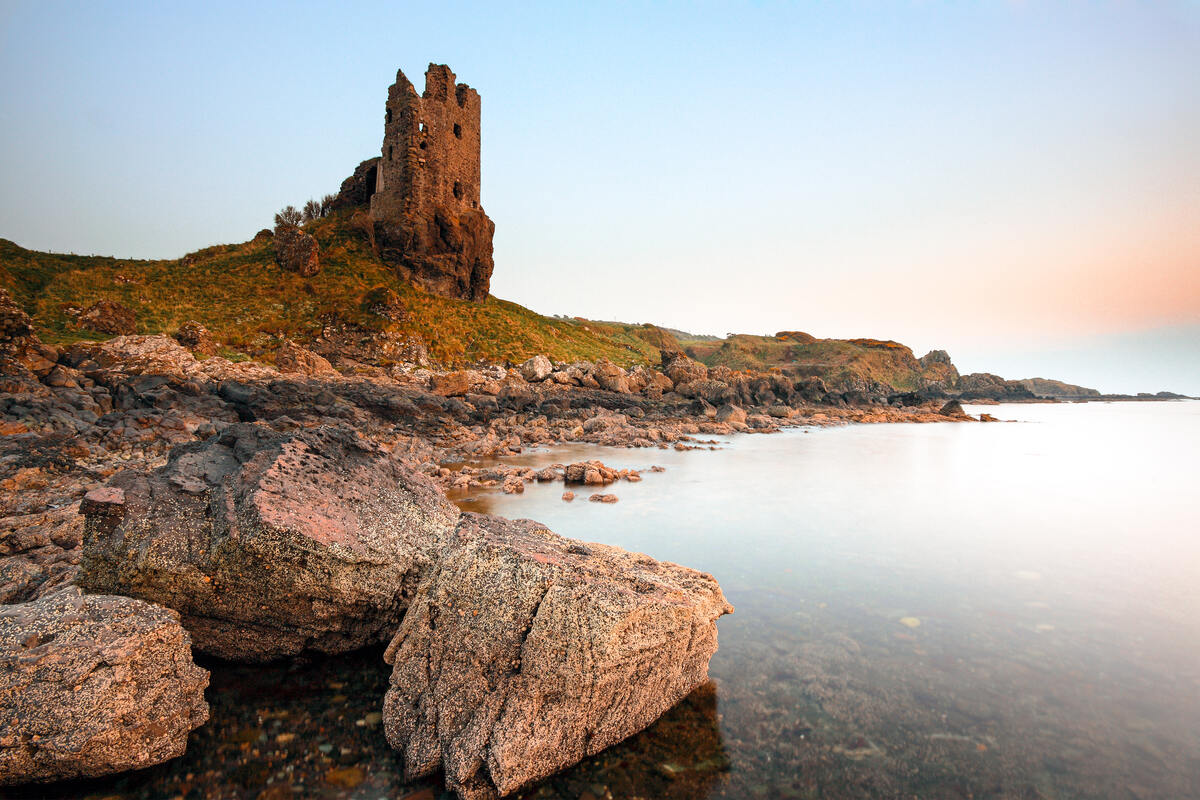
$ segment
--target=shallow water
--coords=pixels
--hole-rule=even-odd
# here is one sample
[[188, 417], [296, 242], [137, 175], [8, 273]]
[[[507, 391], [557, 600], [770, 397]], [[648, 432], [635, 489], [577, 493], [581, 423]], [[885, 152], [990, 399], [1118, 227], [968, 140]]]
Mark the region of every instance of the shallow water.
[[[1200, 452], [1200, 402], [999, 406], [967, 409], [1025, 422], [1002, 424], [871, 425], [730, 437], [721, 450], [683, 452], [570, 446], [509, 459], [534, 465], [597, 458], [614, 467], [666, 466], [667, 471], [604, 489], [621, 497], [616, 505], [561, 500], [562, 484], [530, 484], [523, 496], [491, 493], [461, 499], [464, 508], [539, 520], [563, 535], [615, 544], [714, 573], [737, 612], [719, 621], [720, 648], [712, 662], [713, 684], [699, 691], [648, 731], [523, 794], [528, 797], [807, 798], [1200, 798], [1200, 506], [1195, 459]], [[386, 671], [373, 651], [346, 658], [264, 667], [213, 666], [213, 720], [195, 734], [183, 759], [131, 776], [52, 790], [57, 797], [438, 797], [439, 784], [406, 785], [371, 713], [386, 684]]]
[[1200, 797], [1200, 470], [1200, 402], [1032, 405], [968, 408], [1023, 423], [1002, 424], [875, 425], [733, 437], [722, 451], [685, 453], [574, 448], [520, 458], [534, 464], [596, 456], [615, 467], [663, 464], [668, 472], [612, 487], [621, 503], [561, 502], [561, 485], [531, 485], [524, 496], [487, 495], [467, 505], [507, 516], [531, 516], [564, 535], [615, 544], [714, 573], [738, 611], [720, 622], [720, 647], [710, 670], [718, 686], [719, 732], [732, 767], [710, 786], [710, 797]]

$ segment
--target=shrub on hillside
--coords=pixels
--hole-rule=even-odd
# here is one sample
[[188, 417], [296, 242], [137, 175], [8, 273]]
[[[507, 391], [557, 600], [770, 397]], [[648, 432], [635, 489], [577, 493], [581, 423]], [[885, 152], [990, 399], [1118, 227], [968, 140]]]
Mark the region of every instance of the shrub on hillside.
[[282, 226], [298, 226], [302, 220], [302, 214], [293, 205], [288, 205], [279, 212], [275, 214], [274, 220], [277, 227]]

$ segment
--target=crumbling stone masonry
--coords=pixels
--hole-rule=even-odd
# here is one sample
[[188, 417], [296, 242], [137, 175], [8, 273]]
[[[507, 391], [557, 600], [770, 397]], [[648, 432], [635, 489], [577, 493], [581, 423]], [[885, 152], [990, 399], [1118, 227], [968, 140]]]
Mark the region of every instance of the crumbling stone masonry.
[[[350, 181], [358, 180], [351, 190], [367, 194], [381, 257], [404, 278], [432, 292], [451, 297], [481, 301], [487, 297], [493, 267], [492, 244], [494, 225], [480, 205], [480, 98], [478, 92], [459, 82], [446, 65], [429, 65], [424, 93], [419, 95], [401, 70], [397, 72], [396, 82], [389, 88], [382, 152], [376, 167], [365, 161]], [[374, 186], [361, 187], [373, 177]]]

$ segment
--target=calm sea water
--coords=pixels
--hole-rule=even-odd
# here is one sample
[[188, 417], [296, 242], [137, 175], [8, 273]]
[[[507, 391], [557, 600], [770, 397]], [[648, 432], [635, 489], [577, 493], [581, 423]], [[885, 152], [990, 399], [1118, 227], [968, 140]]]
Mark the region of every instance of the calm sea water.
[[[729, 763], [688, 788], [711, 797], [881, 797], [1200, 798], [1200, 424], [1200, 402], [991, 406], [975, 408], [1015, 423], [858, 426], [729, 438], [721, 451], [684, 453], [568, 447], [515, 459], [530, 465], [595, 457], [617, 467], [666, 466], [639, 484], [615, 484], [618, 505], [560, 501], [561, 485], [531, 485], [523, 496], [488, 495], [466, 502], [465, 507], [539, 520], [563, 535], [614, 544], [713, 573], [738, 611], [719, 622], [720, 648], [712, 663], [717, 708], [710, 736]], [[660, 770], [687, 773], [687, 752]]]
[[[713, 679], [645, 732], [521, 794], [541, 798], [738, 798], [1200, 798], [1200, 402], [988, 406], [968, 409], [1020, 422], [999, 424], [870, 425], [730, 437], [719, 450], [686, 452], [565, 447], [511, 459], [534, 465], [598, 458], [615, 467], [665, 466], [667, 471], [605, 489], [620, 495], [616, 505], [561, 500], [562, 484], [529, 485], [524, 495], [487, 494], [461, 499], [465, 508], [539, 520], [564, 535], [619, 545], [716, 575], [737, 612], [719, 622], [720, 648], [710, 664]], [[378, 711], [389, 673], [377, 649], [347, 656], [250, 667], [212, 663], [211, 720], [192, 734], [185, 756], [149, 770], [91, 782], [13, 790], [14, 797], [124, 799], [438, 798], [444, 795], [437, 779], [405, 785], [400, 764], [382, 736]]]

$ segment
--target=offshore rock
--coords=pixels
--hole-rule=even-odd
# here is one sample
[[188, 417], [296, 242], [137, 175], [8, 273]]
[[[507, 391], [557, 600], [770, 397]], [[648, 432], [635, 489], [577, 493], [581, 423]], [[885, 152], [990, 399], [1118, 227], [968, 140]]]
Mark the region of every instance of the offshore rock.
[[387, 739], [402, 755], [409, 779], [443, 770], [447, 785], [465, 799], [506, 795], [639, 732], [707, 679], [708, 661], [717, 648], [716, 618], [733, 611], [712, 576], [613, 547], [565, 539], [534, 523], [466, 513], [448, 546], [418, 593], [384, 657], [395, 666], [383, 707]]
[[0, 607], [0, 785], [98, 776], [145, 767], [183, 755], [189, 733], [209, 718], [204, 696], [209, 673], [193, 664], [189, 638], [173, 610], [125, 597], [82, 595], [78, 587], [68, 587], [32, 602]]
[[958, 418], [966, 416], [963, 408], [959, 401], [953, 399], [946, 402], [940, 409], [938, 413], [943, 416], [947, 417]]
[[310, 649], [330, 653], [344, 652], [391, 637], [436, 549], [438, 537], [453, 530], [458, 513], [431, 482], [343, 427], [322, 427], [288, 435], [251, 424], [237, 424], [206, 441], [175, 447], [165, 466], [152, 472], [129, 471], [117, 474], [105, 489], [91, 492], [82, 506], [86, 519], [81, 584], [90, 591], [118, 593], [158, 602], [178, 611], [198, 650], [233, 661], [265, 661]]

